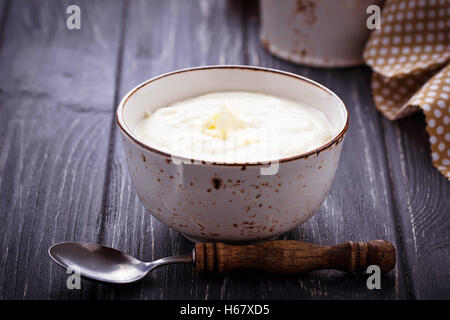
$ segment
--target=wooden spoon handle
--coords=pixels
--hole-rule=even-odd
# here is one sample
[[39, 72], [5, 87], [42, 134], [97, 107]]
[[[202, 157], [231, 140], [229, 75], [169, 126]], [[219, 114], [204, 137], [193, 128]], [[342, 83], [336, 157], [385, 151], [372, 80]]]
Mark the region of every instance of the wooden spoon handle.
[[367, 242], [350, 242], [332, 246], [324, 246], [290, 240], [280, 240], [263, 242], [252, 245], [230, 245], [222, 243], [196, 243], [195, 248], [195, 263], [197, 272], [208, 272], [223, 273], [238, 270], [256, 270], [270, 273], [291, 274], [324, 269], [333, 269], [350, 272], [361, 272], [366, 270], [369, 265], [377, 265], [382, 272], [387, 272], [395, 268], [396, 258], [395, 248], [390, 242], [383, 240], [375, 240]]

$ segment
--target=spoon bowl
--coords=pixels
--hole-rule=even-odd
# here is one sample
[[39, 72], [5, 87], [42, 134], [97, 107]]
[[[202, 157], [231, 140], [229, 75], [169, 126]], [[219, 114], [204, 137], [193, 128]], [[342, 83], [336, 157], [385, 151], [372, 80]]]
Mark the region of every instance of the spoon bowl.
[[139, 280], [145, 276], [153, 269], [162, 265], [173, 263], [193, 263], [193, 255], [189, 254], [164, 258], [151, 262], [144, 262], [118, 250], [108, 247], [90, 243], [74, 243], [66, 242], [56, 244], [50, 247], [48, 251], [51, 258], [58, 264], [65, 268], [78, 272], [83, 276], [95, 280], [113, 283], [130, 283]]

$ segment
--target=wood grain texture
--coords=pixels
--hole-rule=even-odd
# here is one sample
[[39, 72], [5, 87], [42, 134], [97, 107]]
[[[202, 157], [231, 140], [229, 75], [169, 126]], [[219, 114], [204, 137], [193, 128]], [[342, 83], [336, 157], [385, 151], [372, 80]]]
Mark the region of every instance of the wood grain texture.
[[406, 253], [405, 259], [411, 276], [411, 284], [414, 298], [421, 299], [437, 299], [450, 298], [450, 183], [432, 166], [429, 147], [428, 136], [425, 129], [425, 119], [421, 113], [394, 123], [384, 120], [385, 141], [391, 172], [391, 181], [396, 202], [395, 216], [401, 226], [403, 243]]
[[[364, 67], [331, 70], [302, 67], [274, 58], [263, 49], [258, 39], [259, 25], [257, 1], [224, 0], [170, 1], [52, 1], [0, 0], [0, 237], [0, 298], [77, 299], [364, 299], [450, 298], [450, 238], [449, 202], [450, 184], [431, 165], [423, 117], [419, 115], [392, 123], [382, 118], [374, 107], [370, 91], [370, 70]], [[330, 88], [342, 98], [350, 112], [350, 126], [333, 186], [329, 195], [319, 212], [302, 226], [284, 235], [280, 239], [307, 241], [317, 244], [330, 245], [350, 241], [388, 240], [396, 245], [398, 262], [395, 269], [382, 277], [382, 290], [367, 290], [365, 275], [353, 275], [331, 270], [318, 271], [297, 275], [277, 275], [263, 276], [252, 272], [222, 275], [197, 275], [192, 265], [175, 265], [159, 268], [140, 282], [119, 287], [82, 280], [82, 291], [66, 289], [67, 274], [48, 259], [47, 248], [55, 241], [90, 241], [112, 246], [145, 260], [189, 252], [193, 244], [157, 221], [140, 203], [130, 179], [118, 131], [113, 120], [113, 112], [119, 100], [127, 91], [148, 78], [176, 69], [209, 64], [248, 64], [285, 70], [311, 78]], [[82, 31], [69, 31], [65, 26], [65, 8], [74, 2], [82, 9]]]
[[368, 242], [356, 242], [350, 241], [342, 244], [327, 246], [292, 240], [274, 240], [247, 245], [232, 245], [219, 242], [215, 243], [201, 242], [195, 244], [195, 263], [196, 271], [221, 274], [236, 271], [254, 271], [272, 274], [297, 274], [326, 269], [332, 269], [351, 273], [358, 272], [365, 272], [370, 265], [377, 265], [383, 273], [389, 272], [395, 267], [396, 261], [395, 247], [390, 242], [383, 240], [372, 240]]
[[[378, 115], [373, 105], [368, 87], [368, 70], [364, 68], [339, 69], [335, 70], [315, 69], [293, 65], [269, 55], [260, 45], [258, 37], [259, 23], [256, 9], [248, 8], [248, 63], [280, 69], [308, 77], [328, 87], [341, 97], [349, 110], [350, 118], [350, 125], [342, 153], [338, 170], [330, 193], [322, 207], [313, 218], [297, 229], [286, 234], [285, 239], [308, 241], [318, 244], [336, 244], [350, 240], [357, 241], [366, 241], [379, 238], [388, 240], [396, 244], [396, 227], [392, 217], [391, 197], [388, 184], [388, 169], [385, 159], [377, 155], [385, 154]], [[353, 277], [332, 271], [322, 271], [307, 275], [299, 276], [295, 286], [293, 282], [284, 283], [275, 281], [270, 285], [272, 297], [310, 298], [403, 298], [407, 296], [402, 264], [400, 262], [393, 273], [384, 278], [383, 292], [368, 291], [362, 277]]]
[[2, 47], [3, 41], [4, 40], [7, 18], [8, 18], [11, 4], [11, 0], [0, 0], [0, 48]]
[[84, 291], [70, 291], [65, 287], [67, 276], [64, 271], [49, 260], [47, 249], [54, 242], [72, 240], [95, 241], [99, 230], [96, 221], [101, 211], [108, 141], [113, 105], [115, 70], [119, 27], [110, 23], [110, 19], [118, 19], [120, 15], [120, 6], [92, 6], [89, 1], [79, 3], [83, 8], [82, 31], [68, 31], [65, 22], [65, 9], [70, 3], [66, 1], [13, 1], [7, 18], [4, 41], [0, 53], [0, 171], [0, 210], [1, 214], [0, 233], [2, 239], [0, 245], [0, 298], [37, 299], [90, 297], [93, 287], [86, 283]]
[[[202, 64], [232, 63], [257, 65], [281, 69], [312, 77], [337, 91], [351, 107], [351, 117], [357, 116], [357, 122], [351, 125], [338, 174], [336, 183], [322, 209], [307, 224], [284, 236], [288, 239], [305, 240], [323, 244], [335, 244], [349, 240], [368, 240], [380, 238], [395, 242], [396, 238], [386, 179], [388, 175], [385, 159], [372, 155], [384, 153], [377, 113], [372, 105], [365, 105], [370, 98], [364, 76], [368, 72], [355, 69], [336, 71], [314, 70], [285, 63], [272, 57], [263, 50], [258, 39], [258, 17], [255, 2], [212, 2], [201, 1], [188, 5], [175, 1], [169, 2], [141, 3], [136, 7], [130, 6], [127, 19], [124, 59], [121, 86], [121, 94], [149, 77], [170, 70]], [[400, 265], [393, 274], [383, 277], [383, 292], [367, 291], [364, 276], [351, 276], [333, 271], [323, 271], [308, 275], [263, 278], [254, 274], [226, 275], [222, 277], [196, 276], [190, 266], [171, 266], [164, 269], [158, 270], [142, 283], [129, 286], [129, 292], [108, 287], [99, 294], [98, 298], [193, 298], [197, 299], [232, 298], [386, 298], [406, 297], [406, 292]], [[189, 251], [192, 245], [177, 233], [162, 225], [146, 213], [139, 201], [129, 179], [120, 141], [116, 136], [115, 153], [111, 165], [111, 179], [107, 202], [108, 222], [105, 230], [104, 243], [125, 250], [143, 259], [151, 259]], [[139, 18], [152, 10], [155, 15], [152, 19]], [[213, 45], [215, 39], [219, 39], [229, 45]], [[151, 246], [145, 245], [146, 239], [151, 239]], [[166, 15], [160, 15], [156, 12], [171, 12]], [[348, 179], [361, 175], [362, 179]], [[213, 34], [208, 30], [218, 30]]]
[[[141, 82], [162, 73], [186, 67], [223, 63], [236, 64], [243, 63], [243, 49], [242, 13], [240, 1], [159, 1], [135, 1], [128, 8], [125, 31], [123, 64], [120, 91], [121, 96]], [[170, 255], [186, 253], [192, 250], [192, 244], [178, 233], [161, 224], [144, 209], [137, 196], [130, 180], [119, 131], [115, 130], [113, 154], [109, 166], [109, 176], [108, 191], [105, 205], [106, 213], [102, 243], [128, 252], [144, 260], [151, 260]], [[192, 299], [219, 298], [223, 279], [211, 277], [206, 279], [197, 276], [193, 267], [188, 265], [179, 265], [160, 268], [151, 273], [144, 281], [121, 288], [104, 285], [98, 292], [97, 297], [103, 299], [118, 298], [167, 299]]]

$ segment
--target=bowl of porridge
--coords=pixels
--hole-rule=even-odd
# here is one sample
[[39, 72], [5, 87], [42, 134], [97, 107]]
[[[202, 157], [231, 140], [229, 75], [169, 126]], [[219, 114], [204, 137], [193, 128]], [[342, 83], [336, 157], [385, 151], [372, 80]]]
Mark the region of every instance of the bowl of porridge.
[[338, 163], [348, 124], [348, 113], [342, 101], [330, 90], [315, 82], [294, 74], [271, 69], [245, 66], [208, 66], [181, 70], [162, 75], [144, 82], [127, 93], [118, 106], [116, 116], [121, 133], [129, 171], [137, 193], [143, 204], [155, 218], [193, 241], [205, 241], [248, 242], [275, 238], [285, 232], [302, 224], [317, 211], [328, 194]]

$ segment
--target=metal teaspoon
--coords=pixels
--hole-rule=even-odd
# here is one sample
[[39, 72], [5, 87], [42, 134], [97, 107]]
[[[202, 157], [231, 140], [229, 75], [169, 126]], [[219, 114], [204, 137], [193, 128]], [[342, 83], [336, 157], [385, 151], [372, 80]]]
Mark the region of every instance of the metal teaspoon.
[[59, 243], [50, 247], [48, 251], [52, 259], [61, 266], [77, 271], [83, 276], [96, 280], [113, 283], [128, 283], [137, 281], [159, 266], [175, 263], [194, 263], [197, 272], [207, 272], [222, 273], [237, 270], [256, 270], [270, 273], [287, 274], [306, 272], [323, 269], [334, 269], [349, 272], [361, 272], [366, 270], [369, 265], [377, 265], [382, 272], [388, 272], [395, 267], [396, 259], [395, 248], [390, 242], [383, 240], [375, 240], [367, 242], [355, 242], [351, 241], [337, 245], [326, 246], [291, 240], [276, 240], [262, 242], [251, 245], [230, 245], [222, 243], [196, 243], [192, 253], [164, 258], [150, 262], [143, 262], [129, 255], [115, 249], [91, 243]]

